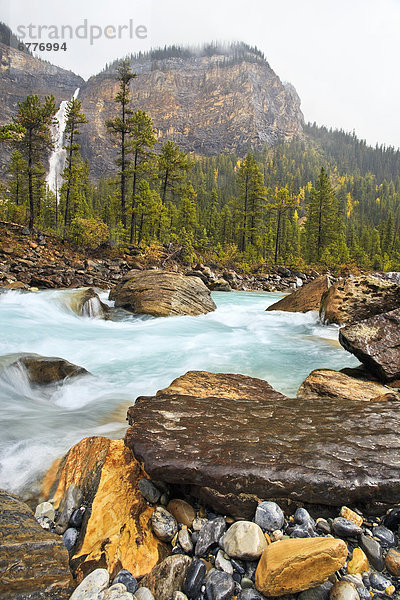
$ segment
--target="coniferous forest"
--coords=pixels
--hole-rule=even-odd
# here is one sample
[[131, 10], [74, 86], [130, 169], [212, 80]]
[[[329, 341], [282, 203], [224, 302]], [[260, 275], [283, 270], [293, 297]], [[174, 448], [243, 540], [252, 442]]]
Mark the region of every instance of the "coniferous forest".
[[66, 157], [62, 186], [57, 195], [47, 189], [45, 181], [47, 159], [52, 148], [51, 129], [57, 109], [53, 97], [28, 96], [19, 106], [18, 114], [11, 123], [1, 128], [1, 140], [14, 149], [8, 168], [8, 176], [1, 189], [0, 218], [47, 230], [79, 246], [94, 249], [104, 244], [124, 250], [134, 246], [157, 248], [161, 245], [175, 244], [182, 248], [181, 256], [187, 264], [195, 260], [211, 261], [248, 271], [257, 270], [277, 264], [300, 267], [321, 266], [336, 269], [346, 266], [378, 270], [400, 270], [400, 152], [391, 147], [371, 147], [352, 134], [307, 124], [304, 129], [304, 136], [240, 156], [226, 154], [210, 157], [185, 154], [172, 140], [160, 145], [155, 137], [151, 115], [134, 107], [131, 99], [130, 82], [135, 78], [128, 61], [122, 61], [118, 68], [119, 91], [115, 98], [115, 117], [104, 123], [118, 151], [114, 170], [95, 182], [90, 179], [90, 165], [80, 154], [80, 126], [87, 121], [78, 99], [68, 102], [64, 141]]

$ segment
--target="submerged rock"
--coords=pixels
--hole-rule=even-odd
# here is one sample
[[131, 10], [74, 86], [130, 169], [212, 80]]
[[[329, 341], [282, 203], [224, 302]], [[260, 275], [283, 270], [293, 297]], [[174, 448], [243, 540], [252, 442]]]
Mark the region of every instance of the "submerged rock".
[[68, 553], [60, 537], [43, 529], [36, 520], [31, 509], [16, 496], [0, 489], [0, 598], [17, 598], [23, 600], [34, 597], [45, 597], [47, 590], [52, 589], [58, 599], [63, 600], [69, 598], [73, 590], [73, 585], [68, 563]]
[[393, 310], [400, 306], [400, 286], [387, 280], [369, 275], [368, 276], [350, 277], [339, 281], [328, 289], [322, 298], [320, 312], [320, 317], [325, 323], [348, 324], [357, 322], [375, 315]]
[[328, 369], [316, 369], [310, 374], [301, 385], [297, 393], [298, 398], [306, 400], [312, 400], [316, 398], [336, 398], [346, 400], [354, 400], [367, 401], [391, 399], [396, 399], [400, 400], [400, 394], [389, 388], [376, 382], [359, 379], [347, 375], [341, 372]]
[[298, 539], [286, 540], [269, 545], [264, 551], [257, 568], [256, 575], [256, 589], [266, 596], [280, 596], [300, 592], [325, 582], [327, 578], [344, 565], [347, 558], [347, 547], [344, 541], [328, 538], [313, 538], [309, 539]]
[[339, 333], [339, 341], [345, 349], [355, 355], [366, 367], [370, 371], [383, 381], [391, 381], [396, 379], [400, 379], [400, 347], [399, 343], [400, 335], [400, 308], [392, 311], [374, 316], [353, 325], [342, 328]]
[[160, 271], [143, 271], [137, 273], [134, 277], [112, 289], [110, 293], [110, 300], [115, 300], [115, 306], [126, 308], [138, 314], [148, 314], [159, 317], [182, 315], [190, 315], [194, 316], [207, 313], [215, 310], [216, 306], [211, 297], [210, 291], [198, 277], [186, 277], [180, 274]]
[[43, 385], [58, 383], [67, 378], [72, 378], [90, 374], [87, 370], [68, 361], [58, 357], [47, 357], [32, 353], [16, 353], [0, 356], [0, 373], [11, 368], [22, 368], [27, 372], [29, 379], [32, 384]]
[[106, 319], [110, 310], [108, 306], [100, 300], [98, 295], [93, 288], [88, 288], [82, 289], [73, 292], [69, 300], [71, 308], [78, 316], [84, 316], [88, 317]]
[[268, 307], [265, 311], [273, 311], [277, 310], [291, 312], [300, 312], [304, 313], [310, 311], [319, 311], [322, 295], [330, 288], [332, 279], [328, 275], [324, 275], [308, 283], [291, 294], [286, 296], [277, 302]]

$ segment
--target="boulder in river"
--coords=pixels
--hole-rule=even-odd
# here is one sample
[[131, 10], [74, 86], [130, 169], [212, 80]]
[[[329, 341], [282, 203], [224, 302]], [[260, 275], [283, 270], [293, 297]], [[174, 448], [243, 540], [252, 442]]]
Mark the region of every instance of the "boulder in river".
[[[400, 448], [399, 402], [365, 402], [335, 398], [317, 398], [311, 402], [304, 400], [290, 400], [260, 380], [258, 393], [249, 393], [242, 379], [242, 395], [219, 395], [217, 384], [213, 396], [207, 389], [202, 396], [197, 390], [190, 396], [188, 388], [184, 394], [162, 393], [154, 397], [140, 397], [128, 412], [129, 427], [125, 440], [152, 479], [180, 485], [189, 485], [192, 494], [203, 499], [205, 490], [210, 505], [216, 510], [248, 519], [253, 518], [258, 499], [268, 499], [287, 505], [288, 500], [300, 503], [334, 506], [397, 502], [400, 491], [398, 456]], [[236, 376], [223, 375], [225, 385], [232, 376], [233, 386], [238, 392]], [[251, 391], [254, 387], [254, 379], [249, 378]]]
[[147, 314], [159, 317], [182, 315], [190, 315], [195, 316], [213, 311], [216, 307], [209, 290], [199, 277], [186, 277], [180, 274], [153, 270], [139, 272], [129, 280], [113, 288], [110, 292], [110, 300], [115, 300], [115, 307], [122, 307], [139, 314]]
[[311, 400], [318, 398], [336, 398], [346, 400], [358, 400], [363, 401], [400, 399], [400, 394], [396, 392], [392, 389], [373, 381], [368, 381], [349, 376], [341, 372], [328, 369], [316, 369], [310, 374], [301, 385], [297, 393], [298, 399]]
[[106, 319], [110, 310], [108, 306], [100, 300], [98, 295], [93, 288], [85, 288], [73, 292], [70, 298], [70, 305], [73, 311], [79, 316], [84, 316], [88, 317]]
[[304, 313], [310, 311], [319, 311], [321, 302], [322, 295], [330, 288], [332, 280], [328, 275], [323, 275], [308, 283], [292, 293], [286, 296], [277, 302], [268, 307], [265, 311], [273, 311], [277, 310], [291, 312], [300, 312]]
[[136, 577], [149, 572], [166, 554], [166, 548], [153, 534], [148, 524], [154, 511], [153, 507], [148, 506], [139, 489], [139, 481], [144, 475], [139, 465], [130, 452], [124, 445], [123, 440], [111, 440], [101, 437], [91, 437], [83, 440], [71, 448], [64, 458], [49, 471], [43, 482], [42, 496], [54, 498], [56, 508], [59, 508], [72, 486], [80, 491], [80, 504], [87, 507], [76, 547], [70, 563], [79, 580], [96, 567], [106, 567], [111, 575], [115, 575], [121, 568], [125, 568]]
[[324, 323], [335, 323], [341, 325], [354, 323], [368, 318], [375, 315], [393, 310], [400, 306], [400, 285], [391, 281], [374, 276], [369, 276], [350, 277], [340, 280], [330, 288], [323, 296], [320, 309], [320, 317]]
[[69, 598], [73, 590], [73, 585], [68, 563], [68, 553], [60, 537], [43, 529], [36, 520], [30, 508], [13, 494], [0, 490], [0, 597], [6, 599], [16, 598], [20, 600], [52, 598], [62, 600]]
[[342, 328], [339, 333], [339, 340], [343, 347], [357, 357], [366, 367], [370, 371], [382, 381], [392, 381], [400, 378], [400, 308], [389, 312], [377, 315], [352, 325]]
[[32, 384], [45, 385], [60, 382], [67, 378], [72, 378], [90, 374], [87, 370], [64, 359], [57, 357], [47, 357], [32, 353], [15, 353], [11, 354], [0, 356], [0, 373], [11, 368], [21, 368], [25, 369]]

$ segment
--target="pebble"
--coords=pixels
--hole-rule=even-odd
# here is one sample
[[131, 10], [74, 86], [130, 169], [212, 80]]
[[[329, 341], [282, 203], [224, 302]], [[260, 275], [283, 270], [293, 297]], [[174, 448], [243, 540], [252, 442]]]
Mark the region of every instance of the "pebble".
[[244, 567], [241, 563], [234, 559], [231, 559], [231, 562], [234, 569], [236, 571], [241, 575], [244, 575], [246, 571]]
[[208, 521], [208, 519], [206, 518], [200, 517], [196, 517], [193, 522], [192, 527], [193, 530], [196, 531], [200, 531], [203, 527]]
[[87, 600], [92, 597], [96, 598], [99, 593], [108, 587], [109, 581], [109, 575], [107, 569], [96, 569], [89, 574], [78, 586], [70, 597], [70, 600]]
[[196, 558], [194, 558], [191, 564], [188, 569], [182, 588], [182, 591], [190, 598], [197, 598], [200, 593], [207, 571], [205, 562]]
[[127, 591], [133, 594], [138, 590], [138, 584], [136, 579], [129, 570], [125, 569], [121, 569], [118, 573], [113, 582], [114, 584], [119, 583], [123, 584], [126, 587]]
[[294, 522], [299, 525], [306, 525], [304, 524], [310, 525], [314, 528], [315, 527], [315, 523], [311, 516], [307, 510], [303, 508], [297, 508], [293, 516]]
[[347, 581], [342, 580], [334, 584], [330, 592], [330, 600], [359, 600], [359, 596], [357, 591], [355, 585]]
[[257, 524], [247, 521], [237, 521], [227, 531], [220, 541], [220, 545], [229, 556], [234, 558], [246, 560], [254, 560], [259, 558], [266, 547], [267, 543], [262, 530]]
[[363, 517], [357, 514], [357, 513], [345, 506], [342, 506], [339, 516], [351, 521], [360, 527], [363, 523]]
[[399, 577], [400, 575], [400, 553], [398, 549], [390, 548], [385, 558], [385, 565], [387, 570], [394, 576]]
[[172, 499], [167, 506], [167, 510], [174, 516], [178, 523], [181, 523], [189, 527], [191, 527], [196, 516], [193, 507], [188, 503], [183, 500], [179, 499]]
[[252, 580], [246, 577], [243, 577], [240, 582], [241, 588], [244, 589], [249, 589], [254, 588], [254, 584]]
[[363, 585], [356, 585], [356, 589], [359, 596], [360, 600], [371, 600], [371, 595], [368, 589]]
[[189, 532], [187, 528], [183, 528], [179, 531], [178, 536], [178, 541], [183, 550], [188, 554], [191, 554], [193, 551], [193, 543]]
[[195, 556], [202, 556], [206, 554], [210, 547], [214, 544], [218, 543], [220, 539], [226, 531], [226, 525], [225, 521], [223, 517], [219, 517], [211, 521], [207, 521], [200, 531], [199, 533], [197, 542], [195, 548]]
[[370, 583], [372, 588], [379, 591], [383, 591], [385, 590], [392, 585], [392, 581], [391, 581], [379, 573], [373, 572], [371, 573], [370, 574]]
[[329, 523], [326, 519], [321, 518], [316, 520], [316, 529], [320, 532], [324, 534], [330, 534], [331, 532], [331, 527]]
[[253, 588], [254, 589], [242, 589], [238, 596], [238, 600], [264, 600], [264, 596], [261, 595], [257, 590]]
[[151, 520], [153, 531], [156, 536], [162, 541], [167, 542], [172, 540], [178, 530], [178, 526], [176, 520], [165, 508], [158, 506], [152, 515]]
[[75, 528], [69, 527], [64, 533], [62, 536], [63, 543], [69, 552], [72, 550], [76, 543], [79, 533], [79, 531]]
[[381, 545], [385, 548], [397, 547], [398, 540], [397, 537], [391, 530], [384, 526], [378, 526], [373, 528], [372, 533], [374, 537], [378, 538]]
[[135, 600], [155, 600], [153, 595], [149, 588], [145, 587], [139, 587], [138, 589], [133, 596]]
[[368, 559], [363, 550], [358, 547], [354, 549], [351, 561], [348, 562], [348, 566], [347, 570], [349, 574], [353, 574], [362, 573], [369, 570], [369, 564]]
[[334, 584], [328, 581], [321, 585], [304, 591], [299, 594], [298, 600], [329, 600], [330, 591]]
[[387, 513], [383, 519], [383, 525], [388, 528], [394, 532], [398, 530], [400, 523], [400, 508], [393, 508]]
[[138, 486], [140, 491], [142, 495], [149, 503], [153, 504], [157, 503], [160, 498], [161, 493], [155, 485], [148, 479], [143, 478], [139, 480]]
[[230, 600], [233, 598], [235, 591], [235, 583], [232, 577], [226, 573], [214, 569], [209, 572], [206, 581], [206, 593], [208, 600]]
[[282, 528], [284, 524], [285, 517], [279, 505], [274, 502], [269, 501], [265, 501], [260, 503], [257, 507], [254, 520], [257, 525], [264, 531], [271, 532]]
[[118, 583], [111, 586], [111, 587], [105, 590], [98, 595], [97, 600], [133, 600], [134, 596], [126, 590], [126, 587], [122, 583]]
[[270, 537], [271, 542], [273, 542], [281, 540], [283, 538], [283, 534], [282, 530], [276, 530], [272, 532], [269, 537]]
[[85, 506], [81, 506], [73, 512], [69, 520], [68, 526], [80, 529], [82, 525], [84, 515], [86, 511], [86, 507]]
[[295, 525], [295, 526], [291, 532], [290, 537], [293, 538], [305, 538], [314, 537], [317, 535], [314, 529], [311, 524], [307, 523], [303, 523], [305, 524], [299, 524]]
[[357, 536], [363, 533], [362, 528], [351, 521], [343, 517], [338, 517], [334, 519], [332, 524], [332, 528], [335, 534], [340, 537], [352, 537]]
[[37, 506], [35, 512], [35, 518], [38, 520], [45, 517], [49, 520], [54, 522], [55, 516], [55, 510], [53, 505], [49, 502], [43, 502], [38, 505]]
[[233, 574], [233, 567], [231, 562], [224, 557], [224, 554], [222, 550], [219, 550], [216, 556], [215, 561], [215, 567], [220, 570], [225, 572], [231, 575]]
[[188, 600], [187, 596], [182, 591], [176, 590], [173, 594], [172, 599], [175, 600]]
[[384, 562], [382, 549], [381, 545], [377, 541], [370, 537], [364, 536], [366, 535], [361, 535], [360, 540], [360, 546], [365, 553], [369, 561], [376, 570], [382, 571], [384, 567]]

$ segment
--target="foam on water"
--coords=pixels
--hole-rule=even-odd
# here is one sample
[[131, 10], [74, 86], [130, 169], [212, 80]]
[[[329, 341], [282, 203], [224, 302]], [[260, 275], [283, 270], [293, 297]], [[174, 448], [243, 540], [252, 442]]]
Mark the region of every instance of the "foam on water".
[[[123, 416], [126, 408], [140, 395], [151, 395], [188, 370], [240, 373], [265, 379], [279, 391], [293, 397], [299, 385], [313, 368], [341, 368], [358, 364], [356, 360], [337, 345], [338, 328], [319, 325], [316, 313], [265, 312], [265, 308], [282, 296], [275, 293], [215, 292], [213, 296], [218, 307], [215, 312], [197, 317], [152, 318], [135, 316], [121, 311], [119, 321], [107, 321], [76, 316], [69, 304], [70, 290], [32, 293], [7, 292], [0, 295], [0, 355], [16, 352], [33, 352], [47, 356], [58, 356], [84, 367], [94, 375], [43, 389], [31, 386], [23, 369], [8, 369], [0, 375], [0, 487], [19, 492], [47, 469], [53, 460], [82, 438], [91, 435], [123, 436], [126, 426]], [[101, 293], [102, 302], [107, 302], [107, 293]]]

